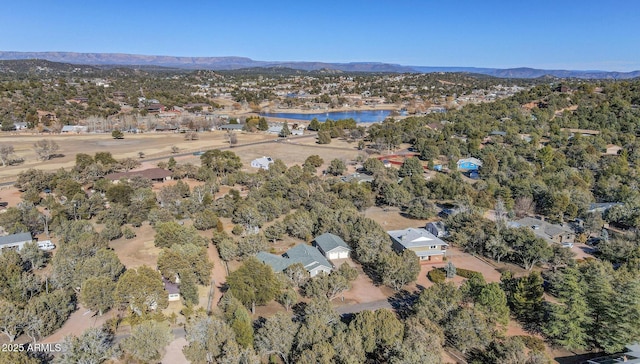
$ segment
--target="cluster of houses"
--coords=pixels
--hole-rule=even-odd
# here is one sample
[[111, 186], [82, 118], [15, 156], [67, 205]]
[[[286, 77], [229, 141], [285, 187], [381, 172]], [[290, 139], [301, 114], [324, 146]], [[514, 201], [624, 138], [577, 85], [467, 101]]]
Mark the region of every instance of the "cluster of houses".
[[[259, 252], [256, 256], [259, 260], [268, 265], [276, 272], [282, 272], [292, 265], [299, 263], [306, 269], [311, 278], [321, 273], [329, 274], [335, 267], [331, 261], [346, 259], [350, 257], [351, 249], [343, 239], [331, 233], [325, 233], [314, 238], [311, 245], [303, 243], [294, 246], [281, 255], [264, 252]], [[416, 253], [421, 263], [438, 263], [443, 261], [448, 244], [425, 228], [407, 228], [409, 229], [388, 231], [389, 236], [392, 241], [392, 247], [396, 252], [401, 253], [407, 249]], [[430, 223], [429, 227], [442, 236], [445, 234], [444, 228], [436, 223]]]

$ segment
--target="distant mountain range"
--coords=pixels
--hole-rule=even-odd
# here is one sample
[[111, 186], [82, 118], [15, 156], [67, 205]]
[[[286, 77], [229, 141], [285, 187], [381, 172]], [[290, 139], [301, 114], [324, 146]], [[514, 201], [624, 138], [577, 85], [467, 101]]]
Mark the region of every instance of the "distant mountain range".
[[111, 53], [41, 52], [22, 52], [0, 51], [0, 60], [44, 59], [49, 61], [75, 64], [101, 66], [122, 66], [167, 67], [185, 69], [232, 70], [251, 68], [268, 68], [279, 67], [310, 71], [326, 69], [347, 72], [423, 73], [444, 72], [461, 72], [481, 74], [504, 78], [536, 78], [546, 76], [562, 78], [602, 79], [628, 79], [640, 77], [640, 71], [624, 72], [563, 70], [548, 70], [528, 68], [513, 68], [509, 69], [462, 67], [439, 67], [407, 66], [395, 64], [368, 62], [340, 63], [310, 62], [282, 62], [258, 61], [243, 57], [183, 57], [142, 55]]

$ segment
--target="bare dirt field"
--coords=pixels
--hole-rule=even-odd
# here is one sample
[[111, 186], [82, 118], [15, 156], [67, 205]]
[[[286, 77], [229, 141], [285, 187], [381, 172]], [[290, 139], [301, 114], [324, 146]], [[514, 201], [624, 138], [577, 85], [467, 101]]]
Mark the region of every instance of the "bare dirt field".
[[154, 237], [155, 233], [152, 227], [147, 222], [140, 227], [135, 229], [136, 237], [132, 239], [119, 238], [110, 242], [109, 246], [114, 249], [120, 260], [124, 264], [127, 269], [136, 268], [144, 265], [155, 268], [157, 264], [157, 259], [161, 249], [154, 246]]

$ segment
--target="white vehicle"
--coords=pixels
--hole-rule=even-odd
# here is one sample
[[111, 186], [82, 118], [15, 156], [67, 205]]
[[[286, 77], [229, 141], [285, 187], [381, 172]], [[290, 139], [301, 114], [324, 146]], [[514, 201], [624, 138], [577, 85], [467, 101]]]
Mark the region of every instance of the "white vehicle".
[[564, 242], [566, 243], [562, 243], [562, 247], [567, 248], [571, 248], [575, 245], [573, 243], [569, 242]]
[[46, 251], [52, 250], [56, 247], [55, 246], [50, 240], [46, 240], [44, 241], [38, 242], [38, 245], [39, 249]]

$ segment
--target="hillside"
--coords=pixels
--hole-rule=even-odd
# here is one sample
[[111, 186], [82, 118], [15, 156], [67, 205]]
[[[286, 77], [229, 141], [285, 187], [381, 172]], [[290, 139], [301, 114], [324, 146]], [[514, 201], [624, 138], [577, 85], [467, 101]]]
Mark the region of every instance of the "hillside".
[[41, 52], [24, 52], [0, 51], [0, 60], [41, 59], [57, 62], [100, 66], [113, 65], [140, 66], [155, 66], [188, 69], [230, 70], [260, 67], [282, 67], [303, 70], [331, 69], [347, 72], [383, 72], [404, 73], [465, 72], [482, 74], [505, 78], [535, 78], [547, 75], [563, 78], [604, 79], [628, 79], [640, 77], [640, 71], [625, 72], [559, 70], [547, 70], [527, 68], [498, 69], [494, 68], [458, 67], [441, 67], [411, 66], [394, 64], [371, 62], [337, 63], [315, 62], [258, 61], [245, 57], [184, 57], [111, 53]]

